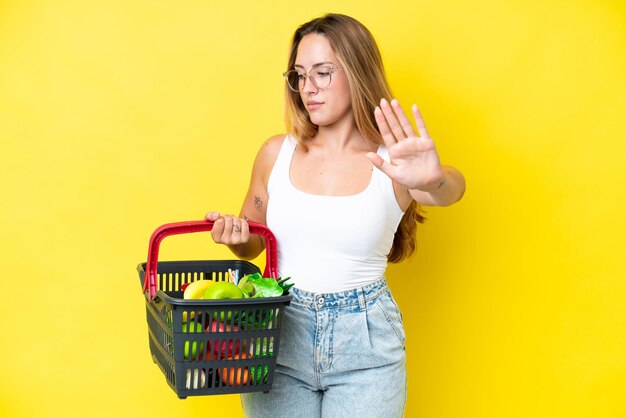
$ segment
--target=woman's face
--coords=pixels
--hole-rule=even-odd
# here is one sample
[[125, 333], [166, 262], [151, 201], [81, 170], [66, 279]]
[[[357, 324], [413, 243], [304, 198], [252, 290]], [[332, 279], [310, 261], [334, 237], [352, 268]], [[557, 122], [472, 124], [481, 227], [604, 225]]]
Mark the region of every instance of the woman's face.
[[[344, 69], [339, 68], [332, 71], [330, 86], [320, 89], [308, 77], [300, 91], [300, 95], [312, 123], [319, 126], [326, 126], [334, 124], [347, 118], [353, 118], [351, 107], [351, 99], [349, 85]], [[298, 47], [294, 67], [298, 71], [308, 74], [314, 68], [325, 65], [339, 65], [339, 61], [333, 51], [327, 38], [319, 34], [309, 34], [303, 37]]]

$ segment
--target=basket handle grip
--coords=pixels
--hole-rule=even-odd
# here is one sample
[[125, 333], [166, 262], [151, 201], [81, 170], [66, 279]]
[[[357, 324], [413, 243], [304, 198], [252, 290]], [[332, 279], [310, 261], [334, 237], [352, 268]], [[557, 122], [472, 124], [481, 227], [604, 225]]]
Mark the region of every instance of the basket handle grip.
[[[189, 221], [165, 224], [157, 228], [153, 233], [150, 239], [148, 254], [144, 278], [143, 293], [148, 292], [148, 300], [151, 301], [154, 297], [158, 289], [157, 280], [157, 268], [160, 243], [166, 236], [209, 231], [212, 231], [214, 221], [203, 220], [199, 221]], [[276, 239], [272, 232], [263, 224], [249, 221], [249, 229], [251, 234], [261, 235], [265, 237], [266, 241], [266, 264], [264, 273], [264, 277], [278, 277], [277, 262], [277, 246]]]

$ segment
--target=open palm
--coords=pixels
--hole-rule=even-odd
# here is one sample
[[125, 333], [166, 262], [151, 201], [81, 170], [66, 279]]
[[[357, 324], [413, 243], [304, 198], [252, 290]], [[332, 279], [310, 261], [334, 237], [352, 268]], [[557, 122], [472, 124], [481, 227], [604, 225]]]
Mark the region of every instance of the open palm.
[[394, 99], [390, 103], [383, 99], [379, 107], [375, 108], [375, 118], [384, 143], [388, 150], [390, 161], [388, 162], [375, 153], [369, 153], [368, 157], [376, 166], [393, 180], [411, 190], [421, 190], [426, 191], [436, 189], [443, 177], [443, 173], [438, 154], [433, 141], [429, 135], [420, 112], [416, 105], [412, 106], [412, 111], [419, 135], [416, 135], [410, 122], [399, 103]]

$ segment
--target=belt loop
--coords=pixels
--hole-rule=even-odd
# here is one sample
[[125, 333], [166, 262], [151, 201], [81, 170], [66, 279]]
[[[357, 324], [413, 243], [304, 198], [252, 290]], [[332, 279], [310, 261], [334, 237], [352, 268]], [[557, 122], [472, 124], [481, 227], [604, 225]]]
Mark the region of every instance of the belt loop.
[[365, 311], [366, 309], [366, 302], [365, 293], [363, 288], [360, 288], [357, 290], [359, 305], [361, 311]]

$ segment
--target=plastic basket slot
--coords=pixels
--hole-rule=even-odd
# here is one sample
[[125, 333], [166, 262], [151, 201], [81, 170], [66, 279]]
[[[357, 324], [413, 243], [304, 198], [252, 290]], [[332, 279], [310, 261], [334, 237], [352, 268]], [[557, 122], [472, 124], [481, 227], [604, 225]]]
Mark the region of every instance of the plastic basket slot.
[[213, 368], [187, 368], [185, 371], [185, 388], [188, 389], [198, 390], [203, 389], [208, 389], [216, 387], [218, 383], [216, 380], [216, 376], [217, 374]]
[[165, 292], [169, 292], [172, 291], [172, 284], [174, 273], [159, 273], [157, 276], [158, 281], [159, 285], [159, 289], [160, 289]]
[[182, 323], [184, 323], [190, 321], [200, 321], [200, 323], [205, 323], [205, 320], [203, 311], [198, 310], [194, 310], [182, 309], [181, 311], [181, 315]]
[[176, 272], [168, 272], [158, 273], [157, 277], [159, 285], [159, 289], [165, 292], [176, 292], [181, 291], [182, 286], [185, 284], [200, 280], [203, 278], [204, 274], [201, 272], [189, 271], [191, 272], [183, 271]]
[[216, 340], [213, 345], [213, 358], [223, 360], [223, 359], [240, 358], [245, 358], [247, 355], [247, 345], [245, 339], [237, 338], [225, 338], [220, 340]]
[[149, 329], [153, 337], [164, 350], [169, 353], [173, 353], [173, 336], [171, 332], [171, 325], [168, 326], [162, 317], [166, 315], [167, 309], [162, 309], [159, 313], [155, 306], [147, 306], [147, 320]]
[[169, 357], [164, 354], [161, 347], [157, 345], [154, 339], [150, 339], [150, 349], [154, 360], [161, 370], [169, 384], [173, 387], [176, 381], [175, 376], [176, 378], [175, 370], [173, 364], [168, 361]]
[[279, 327], [278, 321], [280, 309], [262, 308], [260, 309], [244, 311], [243, 315], [244, 319], [242, 325], [243, 328], [247, 330], [260, 330], [275, 329]]
[[200, 338], [196, 337], [194, 338], [184, 338], [184, 348], [183, 357], [185, 361], [200, 361], [205, 358], [205, 354], [208, 348], [206, 342]]
[[250, 381], [250, 377], [249, 368], [245, 366], [232, 366], [230, 367], [224, 367], [219, 370], [221, 379], [224, 384], [228, 386], [248, 386]]
[[250, 367], [250, 385], [264, 385], [268, 383], [268, 377], [270, 368], [268, 364], [260, 363], [256, 363]]
[[250, 346], [250, 353], [251, 357], [256, 358], [264, 358], [273, 356], [274, 344], [274, 337], [259, 337], [254, 340]]

